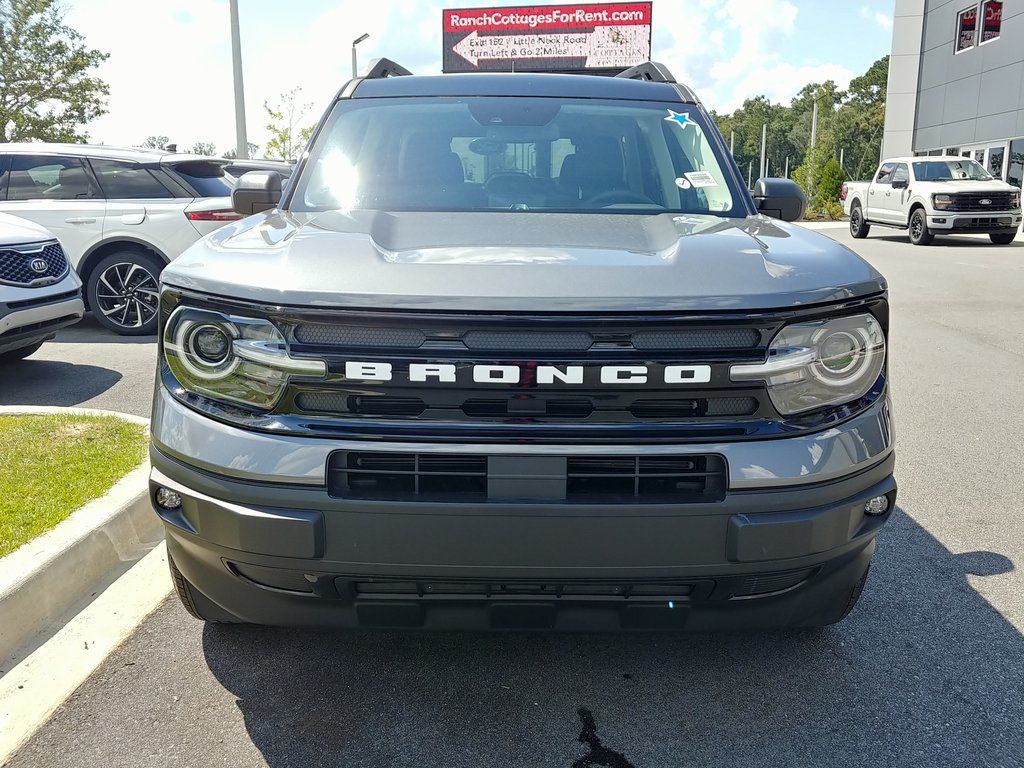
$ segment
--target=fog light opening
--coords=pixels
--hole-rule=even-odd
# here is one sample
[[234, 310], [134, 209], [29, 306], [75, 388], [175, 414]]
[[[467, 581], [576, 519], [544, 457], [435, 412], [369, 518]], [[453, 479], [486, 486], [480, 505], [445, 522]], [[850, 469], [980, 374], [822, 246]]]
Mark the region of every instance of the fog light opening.
[[866, 515], [873, 516], [879, 516], [884, 514], [889, 510], [890, 504], [888, 497], [883, 495], [874, 497], [868, 500], [864, 506], [864, 511]]
[[164, 509], [173, 510], [180, 509], [182, 505], [182, 498], [177, 492], [163, 487], [159, 487], [156, 493], [156, 501], [159, 506]]

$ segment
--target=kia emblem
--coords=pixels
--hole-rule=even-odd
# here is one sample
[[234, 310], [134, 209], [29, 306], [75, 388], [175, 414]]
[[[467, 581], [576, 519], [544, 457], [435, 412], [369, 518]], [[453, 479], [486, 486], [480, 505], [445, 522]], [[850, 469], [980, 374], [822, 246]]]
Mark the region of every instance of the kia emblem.
[[48, 262], [41, 258], [35, 258], [30, 261], [29, 268], [34, 272], [38, 274], [43, 274], [47, 272], [49, 267]]

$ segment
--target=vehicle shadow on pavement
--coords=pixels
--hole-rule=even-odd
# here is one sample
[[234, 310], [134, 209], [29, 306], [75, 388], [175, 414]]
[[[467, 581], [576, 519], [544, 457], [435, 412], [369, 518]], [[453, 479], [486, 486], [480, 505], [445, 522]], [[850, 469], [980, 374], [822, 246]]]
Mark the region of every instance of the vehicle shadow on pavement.
[[[1006, 245], [994, 245], [987, 238], [983, 240], [975, 237], [938, 236], [928, 245], [919, 247], [922, 252], [927, 252], [928, 249], [941, 248], [976, 248], [981, 247], [990, 248], [997, 252], [1007, 250], [1015, 250], [1024, 248], [1024, 241], [1018, 240]], [[872, 234], [870, 238], [888, 242], [902, 243], [908, 246], [912, 245], [905, 233], [894, 233], [876, 236]]]
[[968, 583], [966, 575], [992, 576], [1013, 571], [1013, 562], [991, 551], [953, 555], [901, 509], [883, 532], [869, 584], [859, 606], [844, 623], [825, 630], [730, 634], [571, 635], [530, 634], [417, 634], [298, 630], [207, 625], [202, 646], [209, 669], [234, 696], [252, 741], [270, 766], [473, 766], [614, 766], [618, 768], [841, 765], [950, 766], [1010, 765], [1024, 750], [1024, 637]]
[[122, 372], [97, 366], [76, 364], [51, 360], [29, 358], [16, 364], [0, 368], [0, 405], [74, 406], [86, 402], [107, 391], [123, 378]]
[[84, 343], [151, 344], [156, 342], [156, 334], [137, 336], [126, 336], [118, 334], [106, 328], [98, 323], [91, 313], [87, 313], [79, 323], [59, 331], [55, 340], [59, 343]]

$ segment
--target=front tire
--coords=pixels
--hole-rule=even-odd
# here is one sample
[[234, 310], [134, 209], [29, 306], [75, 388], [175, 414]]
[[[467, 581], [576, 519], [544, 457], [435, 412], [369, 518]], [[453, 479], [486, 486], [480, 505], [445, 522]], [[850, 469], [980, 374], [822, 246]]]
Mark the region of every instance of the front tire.
[[932, 243], [934, 236], [928, 227], [927, 216], [923, 208], [918, 208], [913, 211], [911, 215], [908, 227], [909, 237], [911, 243], [916, 246], [924, 246]]
[[0, 364], [19, 362], [33, 354], [41, 348], [44, 342], [40, 342], [24, 347], [0, 353]]
[[100, 324], [120, 335], [134, 336], [155, 334], [157, 324], [159, 293], [159, 275], [164, 265], [155, 257], [141, 252], [128, 250], [115, 253], [101, 260], [92, 271], [88, 279], [87, 296], [93, 314]]
[[178, 597], [186, 611], [195, 618], [208, 623], [220, 623], [224, 624], [241, 623], [237, 618], [222, 609], [207, 598], [187, 581], [178, 569], [172, 558], [168, 554], [168, 564], [173, 584]]
[[851, 208], [850, 219], [850, 231], [853, 238], [858, 239], [863, 239], [867, 237], [870, 230], [870, 226], [865, 219], [863, 213], [862, 209], [859, 203], [855, 203]]
[[1016, 231], [1012, 232], [1006, 233], [990, 233], [989, 237], [992, 243], [998, 245], [1007, 245], [1013, 242], [1016, 237]]

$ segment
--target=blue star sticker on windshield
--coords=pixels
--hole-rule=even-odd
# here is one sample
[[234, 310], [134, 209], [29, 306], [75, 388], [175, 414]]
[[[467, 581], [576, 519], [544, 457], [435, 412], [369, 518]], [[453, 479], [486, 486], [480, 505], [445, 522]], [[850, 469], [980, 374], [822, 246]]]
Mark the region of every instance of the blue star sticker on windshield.
[[668, 116], [664, 118], [667, 121], [676, 123], [683, 128], [694, 124], [686, 113], [677, 113], [670, 109], [668, 109]]

